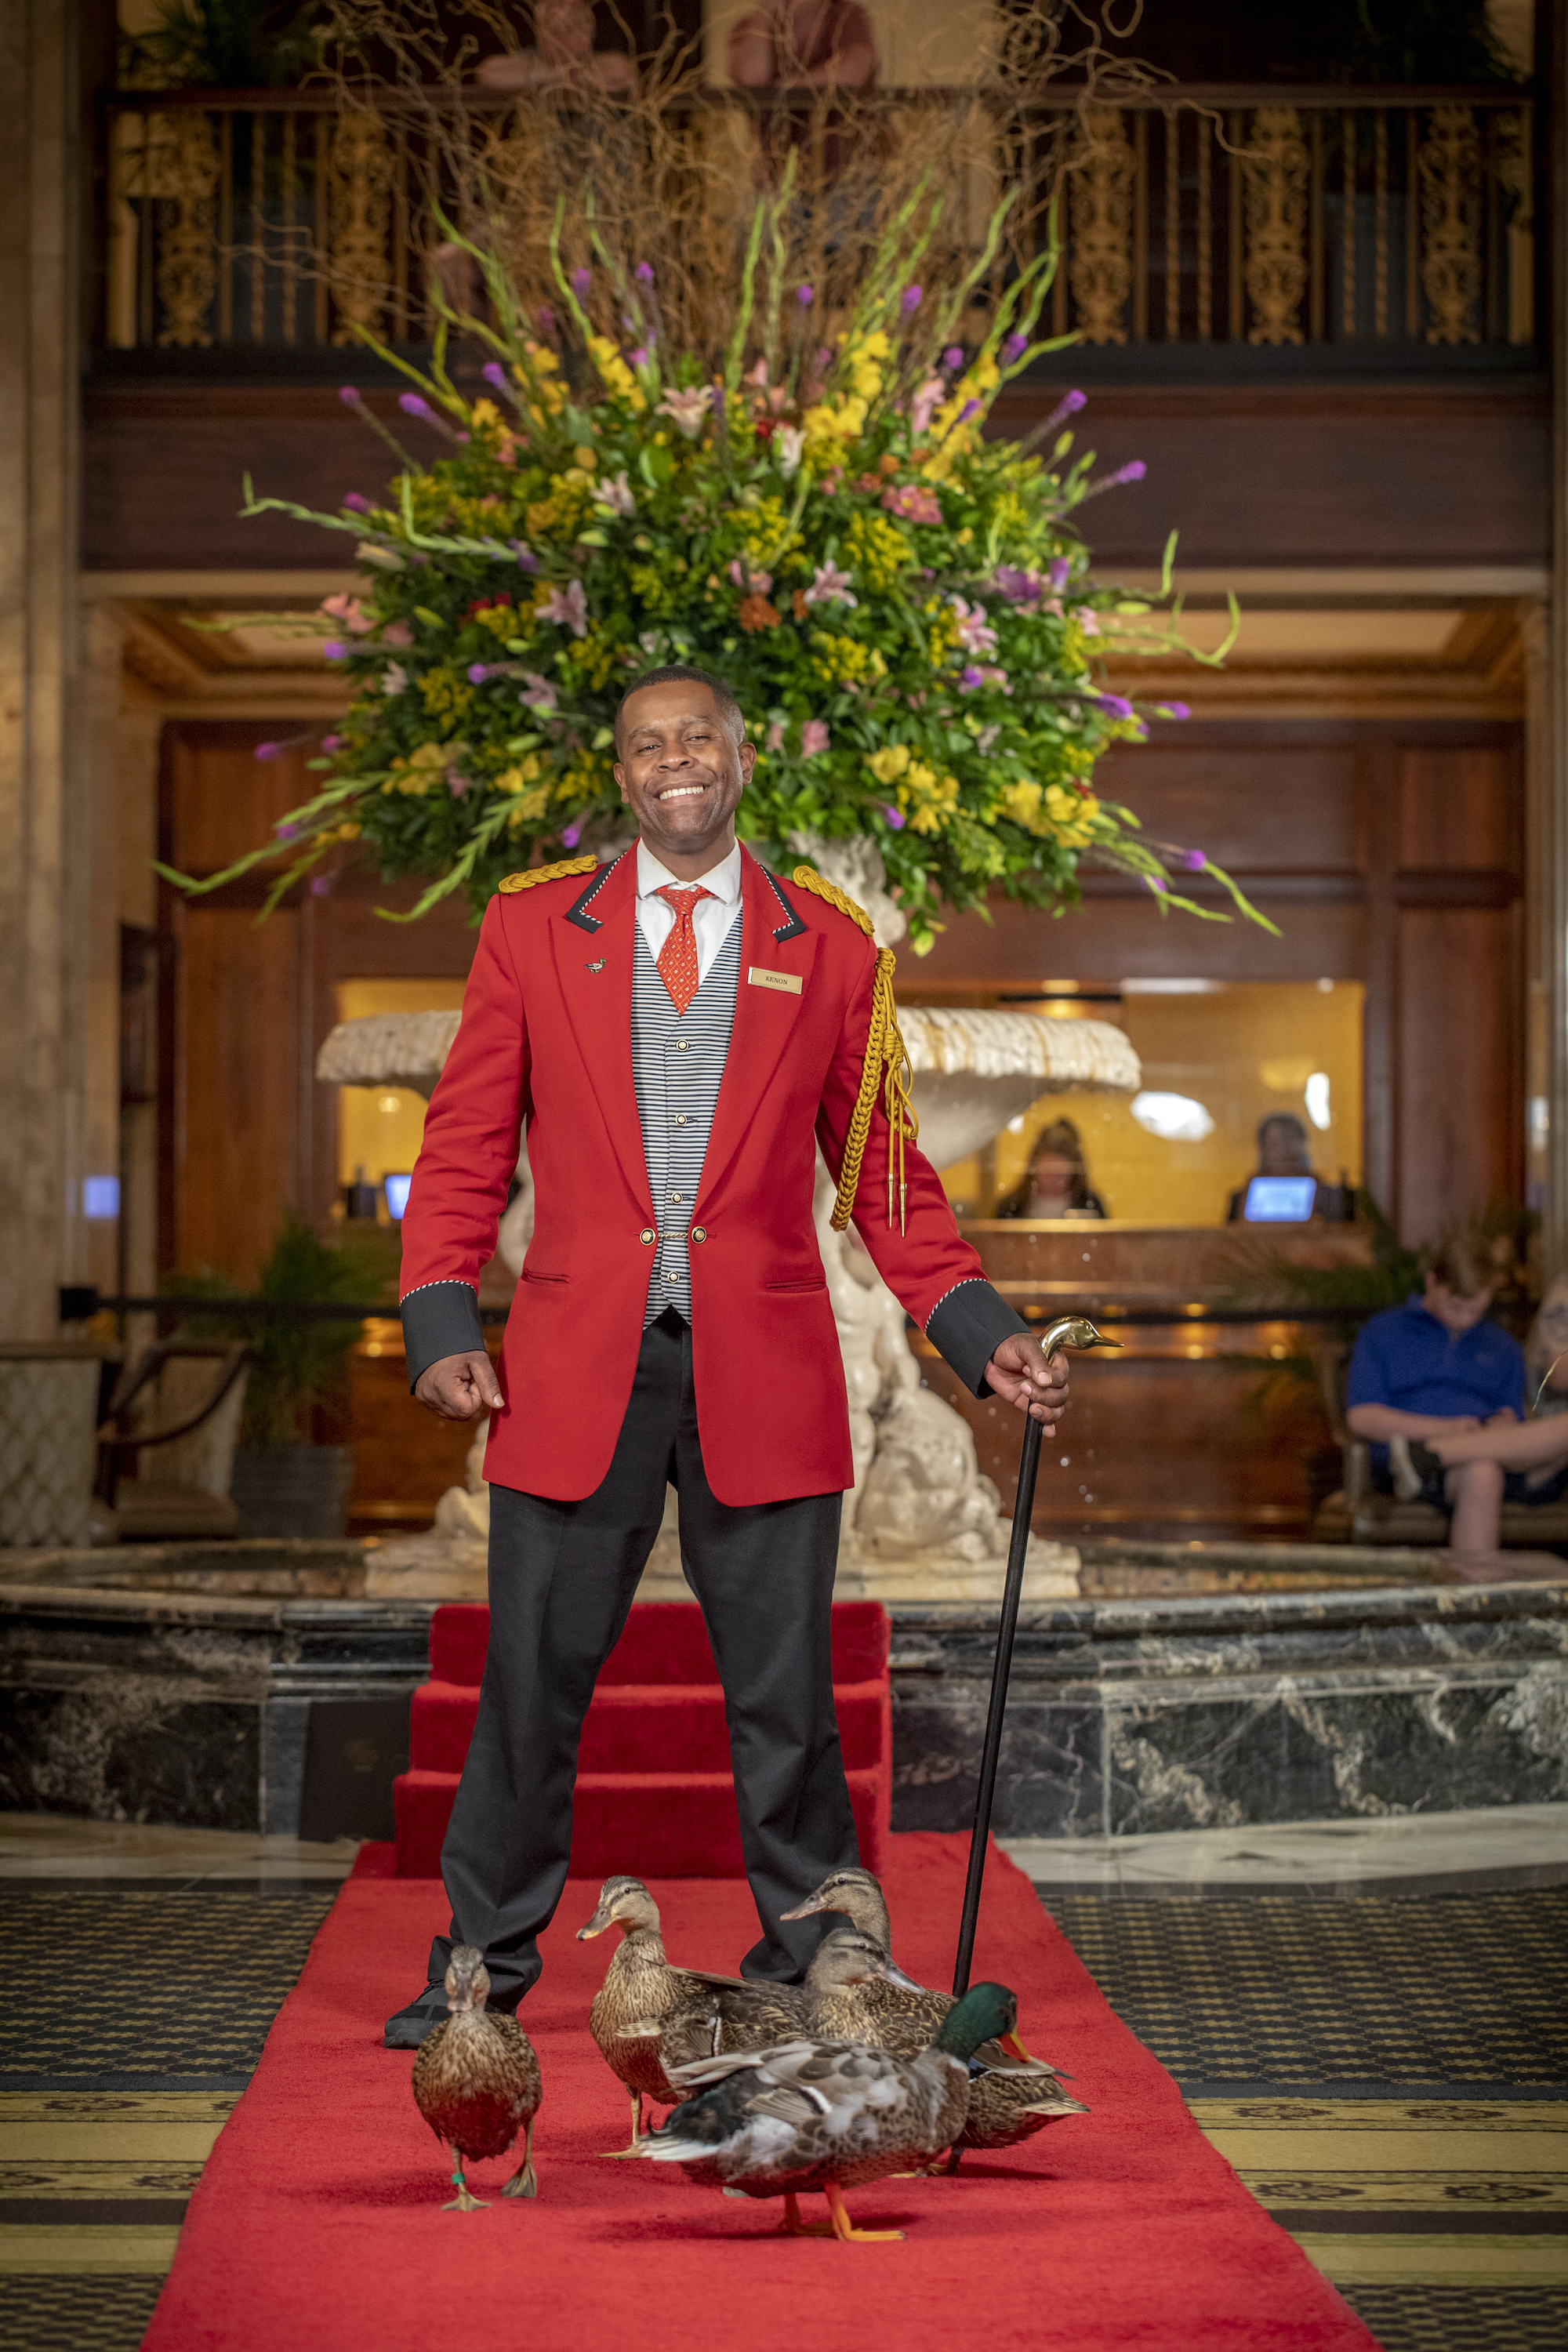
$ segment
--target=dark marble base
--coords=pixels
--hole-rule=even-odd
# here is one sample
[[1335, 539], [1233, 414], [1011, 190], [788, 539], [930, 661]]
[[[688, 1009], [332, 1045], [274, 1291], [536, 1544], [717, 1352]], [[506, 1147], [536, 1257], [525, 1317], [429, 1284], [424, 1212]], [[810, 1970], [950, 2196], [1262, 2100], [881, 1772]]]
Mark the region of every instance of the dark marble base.
[[321, 1838], [392, 1835], [391, 1780], [406, 1764], [408, 1698], [427, 1672], [429, 1602], [247, 1597], [0, 1585], [0, 1810], [59, 1812], [99, 1819]]
[[[1464, 1809], [1568, 1798], [1568, 1571], [1562, 1584], [1293, 1593], [1057, 1605], [1026, 1612], [1019, 1627], [994, 1823], [1002, 1835], [1070, 1838]], [[994, 1621], [967, 1610], [894, 1611], [894, 1828], [952, 1830], [968, 1826], [989, 1690]]]
[[[1568, 1568], [1559, 1582], [1241, 1591], [1049, 1604], [1026, 1612], [1019, 1629], [994, 1824], [1004, 1836], [1069, 1838], [1475, 1808], [1568, 1798]], [[182, 1571], [316, 1585], [314, 1596], [0, 1583], [0, 1809], [321, 1837], [390, 1835], [390, 1782], [405, 1759], [407, 1697], [426, 1672], [429, 1601], [327, 1597], [320, 1586], [354, 1582], [351, 1546], [280, 1546], [271, 1566], [249, 1545], [243, 1571], [213, 1562]], [[994, 1618], [965, 1606], [893, 1609], [894, 1829], [968, 1828], [994, 1648]]]

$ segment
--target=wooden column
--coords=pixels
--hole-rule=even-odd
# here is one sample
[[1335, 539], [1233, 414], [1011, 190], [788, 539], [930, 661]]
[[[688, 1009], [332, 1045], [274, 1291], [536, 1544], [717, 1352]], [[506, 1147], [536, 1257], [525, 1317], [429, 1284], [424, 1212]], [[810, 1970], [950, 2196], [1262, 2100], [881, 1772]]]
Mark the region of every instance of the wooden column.
[[1549, 1275], [1568, 1263], [1568, 267], [1563, 233], [1568, 215], [1568, 54], [1561, 8], [1543, 12], [1550, 42], [1542, 64], [1552, 130], [1549, 242], [1551, 351], [1553, 390], [1552, 571], [1545, 657], [1546, 752], [1539, 763], [1533, 835], [1541, 949], [1536, 971], [1543, 1016], [1545, 1114], [1535, 1156], [1542, 1165], [1542, 1259]]
[[85, 1173], [85, 990], [91, 823], [84, 781], [77, 604], [79, 257], [77, 12], [52, 0], [0, 0], [0, 84], [7, 97], [7, 152], [0, 186], [0, 1336], [46, 1338], [58, 1329], [56, 1286], [87, 1273], [80, 1181]]

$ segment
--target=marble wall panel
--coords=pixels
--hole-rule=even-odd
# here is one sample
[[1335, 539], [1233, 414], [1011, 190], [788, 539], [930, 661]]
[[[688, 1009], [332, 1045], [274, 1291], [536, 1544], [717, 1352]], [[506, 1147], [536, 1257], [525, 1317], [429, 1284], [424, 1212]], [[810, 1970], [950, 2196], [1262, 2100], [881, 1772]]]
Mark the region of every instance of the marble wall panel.
[[[1102, 1712], [1097, 1693], [1077, 1698], [1022, 1696], [1009, 1707], [998, 1769], [994, 1826], [1000, 1834], [1066, 1837], [1100, 1835], [1106, 1807], [1101, 1766]], [[973, 1821], [988, 1695], [986, 1685], [966, 1682], [894, 1693], [892, 1826], [894, 1830], [968, 1830]]]
[[96, 1819], [249, 1832], [260, 1831], [260, 1708], [235, 1698], [203, 1701], [168, 1680], [128, 1676], [66, 1689], [31, 1688], [9, 1691], [0, 1724], [0, 1810], [60, 1812]]

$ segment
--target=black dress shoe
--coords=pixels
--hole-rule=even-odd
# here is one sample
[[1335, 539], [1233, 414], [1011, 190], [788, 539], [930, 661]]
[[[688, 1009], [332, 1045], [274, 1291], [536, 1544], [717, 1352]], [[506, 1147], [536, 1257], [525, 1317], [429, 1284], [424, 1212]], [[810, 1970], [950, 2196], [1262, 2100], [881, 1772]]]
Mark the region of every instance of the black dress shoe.
[[448, 2015], [448, 2006], [444, 1984], [429, 1984], [416, 2000], [389, 2019], [384, 2027], [383, 2046], [389, 2049], [405, 2050], [416, 2049], [438, 2023]]

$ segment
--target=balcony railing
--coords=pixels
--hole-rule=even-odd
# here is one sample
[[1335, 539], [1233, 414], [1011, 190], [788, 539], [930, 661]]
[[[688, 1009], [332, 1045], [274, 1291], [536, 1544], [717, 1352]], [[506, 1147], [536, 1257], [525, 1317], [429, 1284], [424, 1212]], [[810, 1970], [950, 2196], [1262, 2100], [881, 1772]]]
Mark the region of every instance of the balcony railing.
[[[1047, 310], [1053, 332], [1075, 332], [1107, 361], [1231, 350], [1231, 368], [1249, 354], [1293, 352], [1373, 371], [1527, 362], [1537, 341], [1536, 192], [1541, 173], [1534, 109], [1521, 90], [1292, 89], [1172, 89], [1079, 113], [1059, 212], [1064, 253]], [[395, 346], [427, 341], [426, 256], [436, 242], [421, 130], [406, 117], [344, 108], [327, 92], [184, 92], [128, 95], [107, 104], [102, 153], [102, 345], [150, 354], [329, 352], [365, 326]], [[977, 234], [995, 187], [1037, 177], [1062, 151], [1042, 130], [999, 124], [975, 167]], [[962, 91], [882, 92], [875, 102], [893, 140], [918, 140], [922, 110], [973, 103]], [[755, 99], [714, 91], [703, 102], [756, 114]]]

